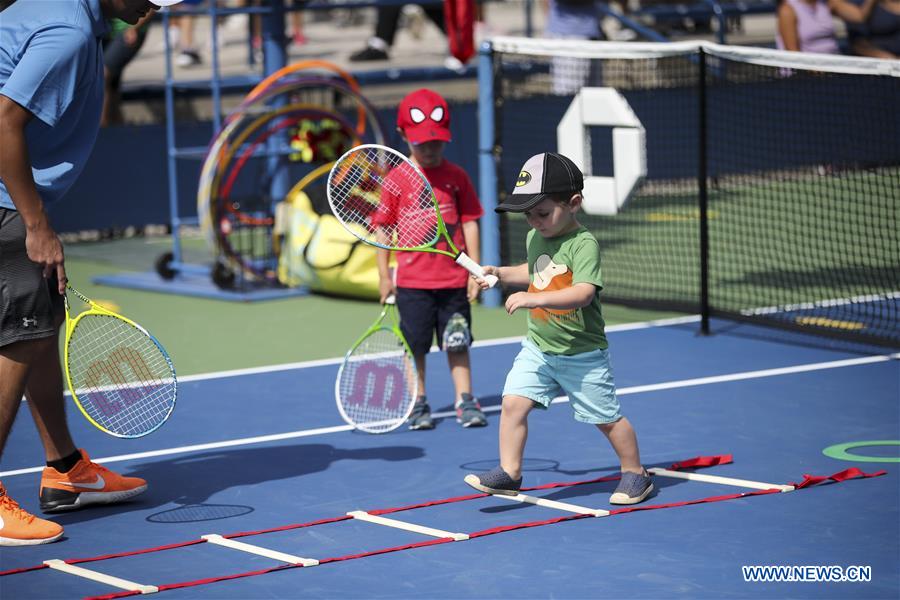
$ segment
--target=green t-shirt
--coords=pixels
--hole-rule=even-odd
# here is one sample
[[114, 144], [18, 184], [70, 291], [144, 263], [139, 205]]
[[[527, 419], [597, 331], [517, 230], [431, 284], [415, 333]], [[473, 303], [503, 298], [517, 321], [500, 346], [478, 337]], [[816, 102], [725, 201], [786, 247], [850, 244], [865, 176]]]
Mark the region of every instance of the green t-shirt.
[[528, 327], [528, 338], [544, 352], [554, 354], [573, 355], [608, 347], [598, 292], [602, 289], [600, 249], [598, 242], [586, 228], [581, 228], [556, 238], [545, 238], [532, 229], [527, 236], [527, 257], [530, 280], [528, 292], [535, 292], [565, 289], [579, 283], [589, 283], [596, 286], [596, 293], [588, 306], [579, 309], [559, 310], [538, 308], [529, 310]]

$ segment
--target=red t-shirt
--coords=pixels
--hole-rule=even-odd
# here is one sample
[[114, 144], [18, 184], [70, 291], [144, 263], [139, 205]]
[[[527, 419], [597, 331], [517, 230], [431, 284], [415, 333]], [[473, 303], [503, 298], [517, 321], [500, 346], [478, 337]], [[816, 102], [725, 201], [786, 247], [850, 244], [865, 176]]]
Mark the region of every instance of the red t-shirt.
[[[441, 216], [454, 243], [461, 252], [466, 252], [462, 224], [479, 218], [484, 214], [470, 178], [461, 167], [445, 159], [438, 167], [421, 169], [431, 185], [441, 210]], [[396, 286], [423, 289], [445, 289], [466, 287], [469, 273], [448, 256], [429, 252], [397, 251]], [[372, 225], [389, 224], [397, 220], [397, 215], [405, 213], [405, 220], [409, 221], [409, 211], [420, 210], [401, 205], [411, 201], [402, 199], [398, 187], [386, 184], [382, 192], [383, 196], [379, 207], [372, 217]], [[385, 180], [412, 181], [408, 173], [388, 174]], [[421, 221], [422, 230], [431, 230], [429, 214], [422, 214]], [[436, 247], [443, 250], [450, 250], [442, 237]], [[402, 196], [414, 199], [419, 195], [413, 191]], [[430, 215], [434, 215], [433, 209], [429, 209]], [[407, 187], [409, 183], [404, 183], [401, 187]], [[416, 241], [408, 245], [417, 245]]]

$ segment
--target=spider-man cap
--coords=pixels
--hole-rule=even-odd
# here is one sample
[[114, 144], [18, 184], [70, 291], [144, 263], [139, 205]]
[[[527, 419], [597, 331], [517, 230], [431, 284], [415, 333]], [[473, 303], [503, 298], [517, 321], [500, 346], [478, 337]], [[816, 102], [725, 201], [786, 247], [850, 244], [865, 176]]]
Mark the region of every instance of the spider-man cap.
[[404, 133], [408, 141], [414, 144], [437, 140], [447, 142], [451, 141], [451, 135], [449, 127], [450, 117], [447, 102], [442, 96], [432, 90], [423, 88], [410, 93], [401, 102], [398, 110], [397, 125]]

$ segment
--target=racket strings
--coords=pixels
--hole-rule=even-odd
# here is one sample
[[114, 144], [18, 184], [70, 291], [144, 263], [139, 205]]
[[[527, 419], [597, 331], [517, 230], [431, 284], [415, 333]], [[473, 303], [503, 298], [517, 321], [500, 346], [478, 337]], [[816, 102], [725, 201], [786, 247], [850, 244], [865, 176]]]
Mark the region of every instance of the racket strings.
[[401, 249], [420, 247], [434, 242], [439, 235], [437, 210], [433, 201], [431, 187], [416, 169], [401, 155], [381, 149], [363, 146], [351, 151], [338, 165], [329, 181], [332, 206], [337, 217], [352, 228], [364, 240], [377, 245]]
[[343, 409], [348, 418], [360, 428], [368, 431], [381, 432], [392, 430], [406, 417], [415, 399], [416, 373], [413, 359], [406, 351], [402, 339], [390, 330], [380, 329], [367, 336], [349, 355], [342, 366], [338, 387], [340, 401]]
[[174, 406], [176, 393], [176, 380], [170, 362], [150, 336], [118, 317], [92, 314], [83, 316], [78, 322], [68, 341], [67, 364], [73, 395], [91, 419], [108, 431], [126, 437], [134, 437], [151, 431], [165, 421]]

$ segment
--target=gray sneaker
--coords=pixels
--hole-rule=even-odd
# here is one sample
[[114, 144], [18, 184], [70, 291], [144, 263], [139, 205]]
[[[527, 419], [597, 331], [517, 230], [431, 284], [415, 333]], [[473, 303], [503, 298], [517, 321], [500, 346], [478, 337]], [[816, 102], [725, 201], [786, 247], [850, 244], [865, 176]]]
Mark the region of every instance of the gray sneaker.
[[471, 334], [469, 329], [469, 325], [465, 317], [459, 313], [454, 313], [450, 318], [445, 326], [442, 338], [442, 347], [445, 352], [462, 352], [467, 350], [471, 343]]
[[522, 482], [522, 478], [514, 480], [499, 466], [488, 472], [477, 474], [468, 474], [464, 479], [465, 482], [476, 490], [490, 494], [496, 494], [513, 496], [518, 495]]
[[432, 418], [430, 409], [425, 396], [419, 396], [415, 404], [408, 420], [408, 428], [412, 430], [427, 430], [434, 429], [435, 426]]
[[458, 422], [465, 428], [472, 427], [482, 427], [487, 425], [487, 420], [477, 400], [471, 394], [463, 393], [460, 400], [455, 407]]
[[619, 484], [610, 498], [609, 502], [612, 504], [624, 505], [635, 504], [643, 501], [652, 492], [653, 488], [652, 479], [645, 470], [641, 475], [630, 472], [623, 472]]

